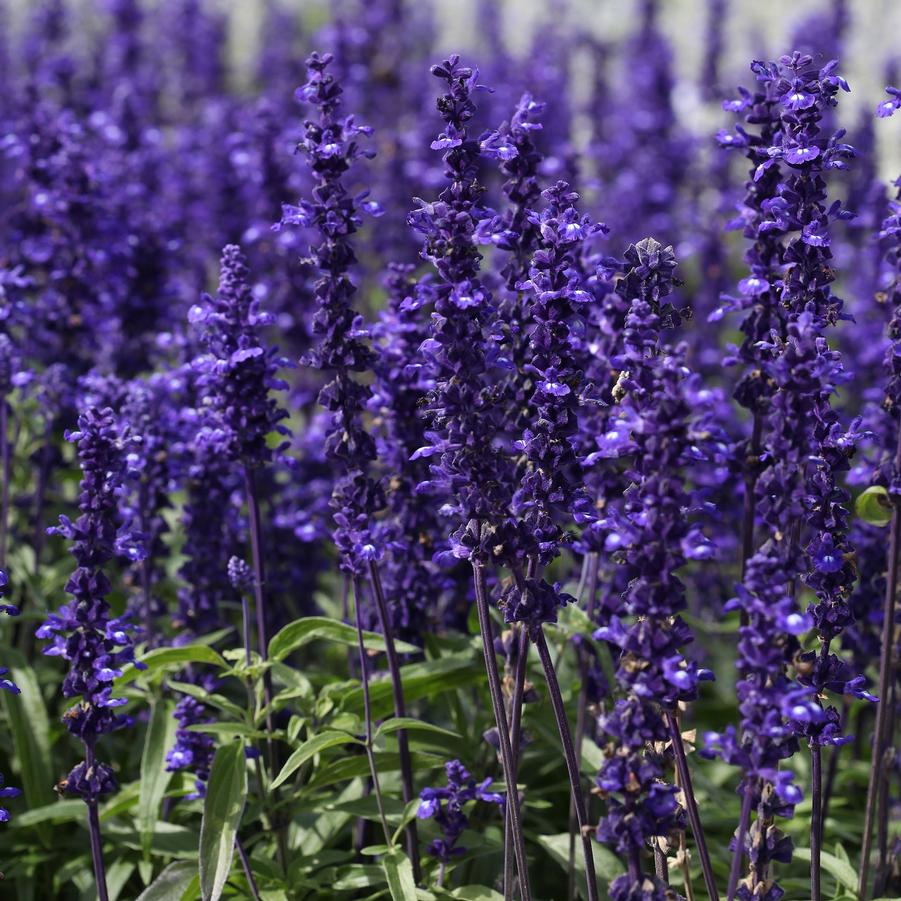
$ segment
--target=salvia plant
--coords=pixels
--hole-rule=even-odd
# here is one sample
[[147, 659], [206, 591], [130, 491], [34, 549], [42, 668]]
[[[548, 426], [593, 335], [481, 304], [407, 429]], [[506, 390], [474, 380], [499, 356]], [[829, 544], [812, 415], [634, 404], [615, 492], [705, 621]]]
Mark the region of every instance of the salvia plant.
[[[0, 897], [70, 901], [309, 901], [313, 899], [633, 901], [887, 901], [901, 897], [901, 223], [897, 10], [885, 8], [877, 36], [861, 2], [831, 1], [806, 19], [773, 6], [697, 0], [675, 13], [663, 0], [615, 4], [618, 24], [563, 0], [536, 5], [528, 27], [511, 5], [379, 0], [269, 0], [230, 11], [213, 0], [0, 0], [0, 614]], [[703, 34], [699, 53], [685, 54], [687, 33]], [[881, 98], [856, 89], [881, 81]]]

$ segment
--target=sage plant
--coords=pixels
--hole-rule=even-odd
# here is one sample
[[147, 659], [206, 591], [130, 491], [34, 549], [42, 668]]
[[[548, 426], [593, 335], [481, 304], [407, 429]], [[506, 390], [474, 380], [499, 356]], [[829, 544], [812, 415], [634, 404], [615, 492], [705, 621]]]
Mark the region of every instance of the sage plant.
[[68, 439], [76, 444], [82, 473], [79, 500], [80, 515], [74, 522], [64, 515], [51, 531], [69, 540], [77, 565], [65, 588], [74, 600], [49, 616], [36, 632], [36, 637], [52, 642], [43, 653], [68, 660], [70, 667], [62, 686], [64, 697], [78, 699], [62, 718], [67, 730], [82, 742], [85, 759], [74, 767], [60, 784], [64, 791], [82, 798], [87, 806], [94, 873], [100, 901], [108, 900], [98, 809], [100, 799], [116, 790], [118, 783], [110, 766], [97, 760], [97, 741], [101, 736], [132, 724], [131, 716], [116, 711], [127, 703], [126, 699], [114, 696], [112, 683], [128, 663], [140, 668], [144, 665], [135, 661], [133, 639], [135, 628], [127, 616], [113, 617], [106, 597], [112, 586], [104, 569], [116, 558], [117, 546], [129, 537], [120, 532], [117, 516], [125, 472], [125, 452], [130, 437], [119, 430], [112, 410], [93, 408], [79, 416], [78, 430], [68, 433]]

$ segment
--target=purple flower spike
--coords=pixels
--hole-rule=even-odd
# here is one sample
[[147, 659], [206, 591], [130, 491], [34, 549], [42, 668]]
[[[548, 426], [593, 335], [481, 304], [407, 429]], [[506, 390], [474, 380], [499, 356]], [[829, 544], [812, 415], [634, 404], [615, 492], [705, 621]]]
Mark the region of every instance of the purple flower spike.
[[[355, 161], [373, 156], [357, 140], [372, 131], [339, 114], [343, 90], [329, 70], [333, 55], [313, 53], [307, 60], [308, 80], [297, 96], [318, 115], [304, 122], [304, 136], [298, 148], [306, 157], [316, 184], [311, 200], [302, 200], [298, 207], [303, 213], [300, 224], [316, 232], [319, 243], [311, 247], [311, 261], [320, 273], [314, 287], [318, 307], [313, 319], [313, 332], [318, 341], [301, 362], [331, 376], [319, 393], [319, 403], [331, 412], [332, 422], [325, 440], [326, 456], [340, 465], [340, 475], [334, 487], [332, 501], [335, 523], [334, 538], [344, 570], [366, 574], [372, 549], [380, 551], [371, 534], [371, 515], [383, 502], [377, 485], [367, 476], [368, 469], [377, 452], [374, 440], [362, 423], [362, 414], [372, 392], [353, 375], [372, 369], [375, 357], [365, 340], [369, 332], [352, 306], [356, 289], [348, 274], [356, 261], [351, 240], [362, 224], [363, 198], [351, 196], [345, 184], [345, 177]], [[278, 228], [298, 224], [297, 216], [287, 208]]]
[[199, 440], [210, 444], [229, 459], [253, 467], [269, 463], [274, 453], [266, 443], [271, 432], [284, 436], [291, 434], [282, 422], [288, 415], [271, 393], [288, 387], [278, 374], [279, 370], [290, 365], [288, 360], [279, 356], [277, 348], [265, 344], [261, 331], [273, 321], [270, 315], [262, 311], [251, 290], [246, 259], [238, 246], [228, 245], [222, 250], [218, 295], [214, 298], [205, 294], [201, 303], [190, 308], [189, 321], [201, 330], [201, 340], [208, 353], [193, 361], [198, 388], [206, 392], [212, 415]]
[[53, 642], [43, 653], [63, 657], [71, 664], [63, 685], [64, 697], [81, 699], [62, 717], [67, 729], [84, 743], [89, 764], [78, 765], [66, 780], [67, 790], [80, 796], [90, 805], [117, 786], [111, 770], [92, 763], [95, 743], [101, 735], [131, 724], [131, 717], [114, 711], [127, 700], [113, 697], [109, 680], [127, 664], [135, 662], [133, 642], [134, 626], [126, 616], [113, 620], [105, 597], [112, 589], [103, 569], [116, 555], [119, 496], [124, 481], [125, 451], [130, 438], [119, 430], [112, 410], [91, 408], [79, 417], [77, 430], [68, 438], [76, 444], [83, 475], [79, 501], [81, 513], [74, 523], [64, 519], [56, 531], [69, 539], [77, 565], [65, 588], [74, 597], [36, 631], [37, 638]]
[[685, 657], [682, 649], [694, 636], [678, 614], [686, 607], [685, 588], [677, 573], [690, 556], [700, 559], [711, 555], [699, 523], [687, 518], [686, 511], [696, 506], [681, 474], [696, 461], [715, 457], [720, 440], [714, 421], [710, 393], [702, 393], [697, 377], [684, 364], [685, 347], [671, 348], [661, 343], [661, 329], [680, 321], [680, 313], [664, 301], [675, 283], [675, 260], [672, 249], [648, 238], [627, 250], [616, 292], [630, 304], [622, 337], [624, 347], [614, 362], [621, 375], [613, 394], [618, 406], [609, 432], [629, 437], [612, 443], [629, 462], [627, 471], [630, 481], [621, 506], [610, 512], [608, 523], [623, 540], [618, 550], [628, 584], [621, 598], [621, 612], [633, 619], [628, 625], [616, 615], [594, 635], [620, 650], [616, 679], [627, 696], [600, 718], [599, 726], [610, 741], [596, 783], [608, 801], [607, 814], [598, 827], [597, 839], [610, 844], [631, 862], [629, 874], [619, 879], [611, 895], [624, 898], [657, 897], [658, 885], [636, 865], [645, 843], [684, 827], [686, 811], [691, 818], [707, 880], [712, 879], [708, 855], [698, 825], [694, 797], [687, 793], [685, 811], [677, 799], [677, 787], [665, 783], [667, 761], [652, 743], [678, 741], [677, 761], [685, 761], [680, 734], [673, 731], [678, 705], [697, 699], [700, 683], [713, 675]]

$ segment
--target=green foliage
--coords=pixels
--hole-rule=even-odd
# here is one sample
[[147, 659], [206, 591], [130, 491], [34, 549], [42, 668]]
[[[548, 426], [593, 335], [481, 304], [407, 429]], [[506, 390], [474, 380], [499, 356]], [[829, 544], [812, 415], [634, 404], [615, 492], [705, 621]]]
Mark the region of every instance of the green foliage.
[[[404, 826], [416, 817], [418, 799], [404, 806], [400, 794], [398, 732], [406, 731], [412, 752], [416, 792], [443, 782], [443, 762], [457, 756], [479, 777], [498, 774], [496, 757], [482, 736], [493, 724], [477, 637], [428, 638], [422, 651], [404, 645], [403, 681], [409, 716], [395, 719], [380, 636], [365, 635], [373, 674], [370, 691], [375, 723], [373, 751], [392, 843], [385, 845], [364, 742], [363, 695], [355, 664], [355, 629], [324, 617], [306, 617], [284, 627], [271, 641], [272, 659], [245, 662], [243, 649], [228, 646], [235, 633], [220, 633], [215, 647], [202, 643], [144, 653], [147, 670], [130, 669], [119, 679], [137, 722], [122, 743], [115, 735], [102, 741], [101, 752], [123, 776], [120, 790], [101, 807], [102, 826], [113, 897], [146, 901], [199, 901], [250, 897], [245, 875], [236, 858], [235, 837], [241, 836], [263, 901], [373, 898], [498, 901], [503, 842], [502, 823], [494, 806], [474, 805], [470, 830], [461, 838], [468, 851], [447, 866], [442, 888], [437, 886], [438, 862], [423, 854], [424, 881], [417, 887], [404, 846]], [[22, 901], [90, 898], [92, 881], [84, 805], [79, 799], [55, 799], [51, 784], [79, 758], [55, 720], [65, 704], [54, 696], [53, 659], [26, 668], [23, 655], [9, 648], [5, 658], [22, 690], [22, 696], [3, 696], [3, 711], [9, 726], [10, 780], [25, 788], [26, 800], [7, 828], [7, 883]], [[524, 727], [530, 738], [522, 759], [523, 812], [537, 898], [559, 898], [569, 867], [568, 792], [555, 726], [537, 661], [532, 657], [528, 677], [538, 691], [538, 702], [526, 704]], [[187, 799], [194, 782], [187, 774], [167, 772], [165, 756], [174, 741], [173, 705], [185, 695], [203, 702], [214, 721], [190, 727], [219, 745], [205, 800]], [[689, 757], [718, 880], [728, 876], [728, 845], [738, 812], [732, 767]], [[858, 806], [848, 804], [866, 786], [866, 765], [840, 765], [830, 806], [829, 834], [851, 845], [860, 841]], [[570, 608], [547, 636], [555, 651], [565, 703], [573, 710], [579, 674], [569, 639], [586, 631], [582, 613]], [[713, 728], [735, 716], [727, 678], [708, 686], [689, 727]], [[824, 881], [835, 901], [853, 898], [856, 874], [840, 845], [823, 852]], [[791, 897], [801, 897], [807, 884], [805, 804], [787, 825], [799, 848], [783, 879]], [[732, 621], [697, 621], [697, 630], [711, 634], [715, 667], [728, 674], [727, 636], [736, 628]], [[625, 867], [605, 846], [593, 844], [601, 895]], [[600, 762], [600, 748], [589, 738], [582, 746], [583, 775], [588, 786]], [[439, 834], [433, 821], [417, 820], [422, 850]], [[351, 848], [362, 822], [370, 845], [362, 860]], [[217, 672], [217, 687], [210, 692], [187, 673]], [[271, 769], [267, 744], [267, 716], [273, 714], [275, 769]], [[575, 856], [577, 891], [585, 893], [581, 857]], [[602, 809], [593, 797], [591, 819], [595, 823]], [[279, 840], [284, 843], [285, 869], [278, 861]], [[693, 865], [696, 895], [701, 882], [696, 860]], [[271, 703], [262, 685], [269, 674]], [[672, 862], [675, 887], [682, 873]], [[259, 756], [246, 761], [245, 747]]]
[[195, 882], [199, 882], [199, 877], [193, 864], [186, 862], [174, 862], [165, 868], [149, 887], [142, 892], [136, 901], [185, 901], [190, 895], [189, 890]]
[[162, 802], [172, 774], [166, 768], [165, 761], [166, 753], [173, 745], [175, 734], [174, 706], [160, 699], [152, 705], [141, 762], [140, 791], [138, 810], [138, 826], [142, 839], [142, 850], [145, 860], [150, 856], [153, 837]]
[[[20, 777], [26, 803], [31, 812], [52, 804], [54, 799], [53, 788], [54, 778], [50, 768], [52, 763], [49, 720], [45, 705], [35, 673], [27, 664], [23, 655], [15, 649], [7, 649], [4, 653], [4, 662], [10, 671], [10, 677], [21, 690], [18, 696], [2, 692], [4, 711], [8, 720], [14, 744], [16, 771]], [[51, 834], [45, 821], [36, 823], [38, 836], [45, 847], [50, 845]]]
[[417, 894], [411, 861], [404, 854], [395, 848], [385, 855], [382, 860], [382, 867], [384, 871], [391, 897], [395, 901], [416, 901]]
[[199, 868], [201, 892], [203, 901], [219, 901], [230, 873], [235, 850], [235, 841], [247, 798], [247, 770], [243, 742], [233, 742], [222, 747], [216, 752], [204, 804], [200, 835]]
[[[314, 616], [297, 620], [282, 628], [269, 642], [268, 656], [271, 660], [280, 661], [311, 642], [318, 640], [324, 640], [352, 647], [357, 647], [357, 633], [355, 628], [341, 621], [319, 616]], [[384, 638], [378, 633], [363, 631], [364, 645], [369, 651], [385, 651]], [[404, 642], [395, 642], [399, 653], [417, 653], [419, 649]]]

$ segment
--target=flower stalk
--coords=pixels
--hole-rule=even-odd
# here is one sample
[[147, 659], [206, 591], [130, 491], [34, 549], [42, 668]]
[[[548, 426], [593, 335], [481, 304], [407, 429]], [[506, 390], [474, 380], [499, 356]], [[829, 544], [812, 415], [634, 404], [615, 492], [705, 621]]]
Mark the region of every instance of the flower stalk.
[[[878, 795], [884, 776], [884, 763], [890, 708], [890, 682], [893, 668], [895, 621], [898, 606], [899, 550], [901, 543], [901, 495], [889, 493], [892, 506], [888, 551], [888, 562], [883, 611], [878, 688], [878, 699], [872, 744], [869, 781], [864, 814], [864, 830], [862, 835], [858, 890], [859, 901], [866, 901], [869, 896], [870, 860], [873, 837], [874, 821]], [[893, 473], [901, 473], [901, 428], [898, 428], [895, 452], [893, 460]]]
[[354, 619], [357, 636], [358, 659], [361, 672], [361, 681], [364, 705], [365, 748], [373, 791], [375, 796], [386, 845], [391, 846], [393, 842], [385, 811], [385, 806], [374, 751], [374, 738], [367, 655], [364, 643], [362, 623], [360, 612], [362, 597], [362, 591], [359, 579], [355, 577], [353, 581], [354, 591]]
[[588, 897], [590, 901], [596, 901], [599, 897], [598, 893], [591, 839], [581, 781], [580, 769], [573, 742], [559, 684], [543, 630], [539, 630], [535, 638], [535, 643], [544, 671], [559, 733], [563, 747], [573, 802], [576, 809], [576, 815], [583, 848]]
[[[474, 560], [470, 562], [473, 570], [476, 604], [489, 691], [494, 714], [500, 748], [501, 762], [507, 787], [507, 805], [510, 811], [512, 838], [522, 901], [530, 901], [531, 893], [524, 839], [522, 830], [517, 786], [511, 779], [516, 770], [510, 740], [510, 735], [497, 661], [494, 648], [484, 568], [480, 561]], [[482, 531], [477, 524], [477, 531]]]
[[[376, 561], [369, 560], [369, 577], [376, 604], [379, 623], [385, 643], [395, 717], [400, 718], [406, 717], [406, 709], [400, 665], [395, 644], [393, 630], [379, 571]], [[413, 780], [413, 772], [408, 738], [406, 730], [398, 730], [397, 736], [401, 773], [402, 792], [405, 805], [414, 799]], [[411, 821], [405, 829], [407, 852], [413, 866], [414, 877], [417, 882], [421, 880], [421, 872], [418, 833], [415, 821]]]

